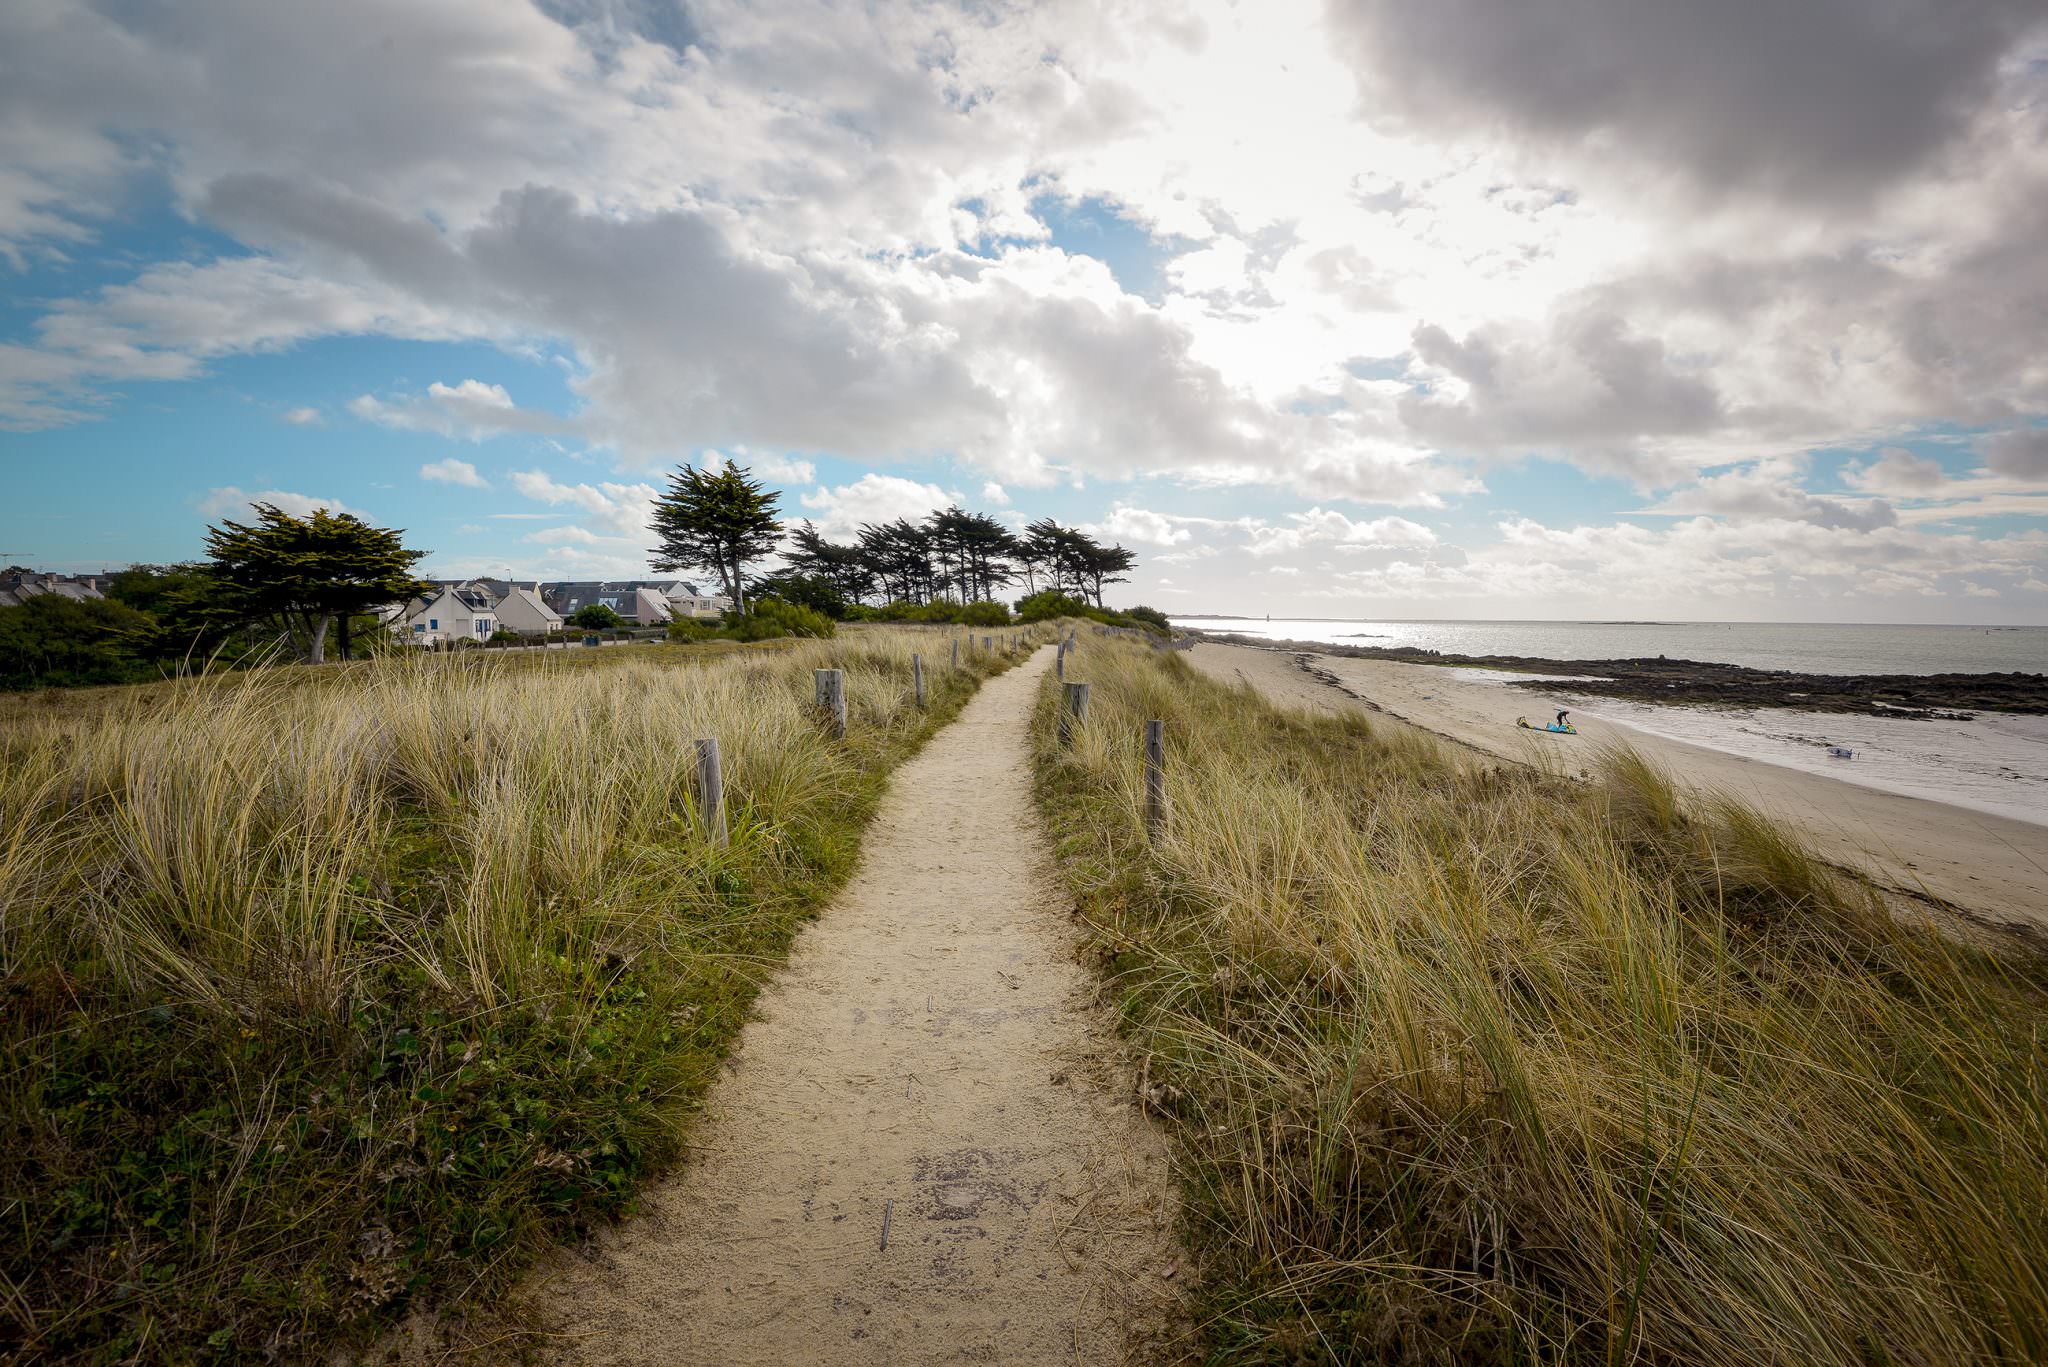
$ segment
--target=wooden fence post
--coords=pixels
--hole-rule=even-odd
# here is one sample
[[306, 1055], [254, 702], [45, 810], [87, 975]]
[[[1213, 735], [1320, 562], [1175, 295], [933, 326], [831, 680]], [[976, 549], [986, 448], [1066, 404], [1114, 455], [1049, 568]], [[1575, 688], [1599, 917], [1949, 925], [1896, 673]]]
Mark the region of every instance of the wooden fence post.
[[1063, 684], [1063, 705], [1060, 716], [1059, 738], [1062, 745], [1071, 743], [1074, 729], [1085, 722], [1091, 685], [1082, 681]]
[[822, 669], [814, 671], [817, 705], [828, 713], [830, 730], [833, 738], [844, 738], [846, 731], [846, 707], [843, 671], [836, 669]]
[[725, 815], [719, 742], [714, 738], [702, 738], [695, 741], [697, 788], [699, 808], [706, 835], [712, 845], [722, 848], [728, 845], [727, 823]]
[[1064, 681], [1064, 660], [1066, 652], [1066, 643], [1061, 639], [1056, 650], [1056, 676], [1059, 680]]
[[985, 653], [993, 653], [993, 637], [985, 635], [982, 639], [982, 646]]
[[1148, 720], [1145, 726], [1145, 740], [1146, 819], [1149, 837], [1155, 842], [1163, 832], [1167, 820], [1168, 810], [1165, 784], [1163, 720]]
[[958, 637], [952, 641], [951, 664], [954, 669], [958, 669], [959, 663], [960, 643]]
[[923, 708], [926, 704], [926, 688], [920, 653], [913, 653], [912, 658], [916, 706]]

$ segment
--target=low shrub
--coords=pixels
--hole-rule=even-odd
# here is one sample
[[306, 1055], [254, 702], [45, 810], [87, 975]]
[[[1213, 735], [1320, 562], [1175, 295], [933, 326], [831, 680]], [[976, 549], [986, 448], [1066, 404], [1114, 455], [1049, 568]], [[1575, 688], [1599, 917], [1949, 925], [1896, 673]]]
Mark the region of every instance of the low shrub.
[[1171, 634], [1172, 628], [1166, 615], [1159, 610], [1141, 605], [1124, 610], [1123, 615], [1135, 622], [1158, 632]]
[[1083, 601], [1052, 590], [1045, 590], [1022, 599], [1017, 604], [1018, 620], [1029, 623], [1065, 618], [1077, 618], [1115, 627], [1170, 634], [1171, 628], [1162, 614], [1147, 608], [1126, 613], [1097, 608]]
[[567, 625], [582, 629], [599, 631], [615, 629], [622, 625], [624, 620], [617, 612], [601, 603], [589, 603], [580, 608], [567, 619]]
[[735, 640], [754, 641], [786, 636], [826, 639], [835, 635], [836, 625], [832, 619], [815, 610], [772, 597], [764, 597], [753, 602], [744, 616], [728, 613], [727, 632]]
[[991, 601], [979, 601], [960, 606], [954, 619], [961, 625], [976, 627], [993, 627], [1010, 625], [1013, 620], [1009, 609], [1002, 603]]
[[1088, 618], [1096, 611], [1090, 605], [1076, 598], [1051, 590], [1042, 590], [1017, 601], [1016, 608], [1018, 619], [1026, 623], [1047, 621], [1062, 617]]
[[698, 643], [719, 638], [722, 630], [718, 623], [700, 619], [677, 617], [670, 620], [666, 629], [667, 638], [672, 642], [683, 643]]

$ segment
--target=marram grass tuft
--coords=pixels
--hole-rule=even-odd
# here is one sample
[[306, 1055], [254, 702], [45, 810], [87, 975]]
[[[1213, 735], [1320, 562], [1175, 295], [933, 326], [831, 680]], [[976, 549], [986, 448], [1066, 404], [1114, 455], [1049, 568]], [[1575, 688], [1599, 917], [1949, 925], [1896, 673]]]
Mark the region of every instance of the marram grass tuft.
[[[1040, 791], [1066, 870], [1145, 1065], [1149, 1102], [1173, 1127], [1203, 1279], [1203, 1352], [1213, 1362], [2030, 1363], [2048, 1359], [2048, 1004], [2042, 965], [2025, 949], [2004, 958], [1893, 919], [1866, 888], [1819, 863], [1764, 817], [1733, 801], [1685, 796], [1637, 755], [1614, 753], [1589, 784], [1450, 754], [1406, 727], [1280, 711], [1157, 653], [1091, 637], [1068, 670], [1093, 686], [1087, 725], [1067, 751], [1054, 740], [1050, 693], [1040, 715]], [[1172, 821], [1156, 848], [1144, 839], [1140, 735], [1148, 718], [1166, 719]]]
[[[689, 1113], [801, 921], [845, 879], [885, 778], [1003, 662], [972, 651], [952, 670], [945, 631], [869, 629], [784, 649], [647, 646], [549, 655], [403, 658], [327, 669], [259, 671], [134, 689], [5, 700], [0, 712], [0, 1258], [0, 1360], [107, 1363], [308, 1360], [330, 1345], [364, 1342], [411, 1305], [465, 1305], [504, 1287], [535, 1250], [630, 1208], [638, 1181], [676, 1157]], [[731, 841], [714, 848], [699, 830], [692, 741], [721, 741]], [[846, 671], [848, 739], [828, 740], [811, 705], [814, 667]], [[925, 653], [931, 706], [914, 706], [911, 652]]]

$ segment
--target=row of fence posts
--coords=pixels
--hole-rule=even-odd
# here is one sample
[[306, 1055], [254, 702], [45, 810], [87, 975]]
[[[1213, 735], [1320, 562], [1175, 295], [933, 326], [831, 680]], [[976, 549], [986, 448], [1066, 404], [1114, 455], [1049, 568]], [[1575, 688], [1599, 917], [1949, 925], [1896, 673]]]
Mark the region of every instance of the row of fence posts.
[[[716, 738], [696, 739], [696, 781], [701, 822], [712, 845], [724, 848], [729, 839], [725, 815], [720, 748]], [[819, 669], [814, 671], [815, 704], [823, 715], [831, 738], [844, 739], [848, 727], [843, 670]], [[920, 710], [927, 706], [928, 694], [921, 652], [913, 652], [911, 658], [915, 703]], [[1019, 647], [1019, 637], [1008, 633], [1004, 638], [1004, 653], [1014, 653]], [[951, 643], [952, 665], [958, 668], [961, 642], [957, 637]], [[982, 636], [983, 651], [993, 652], [994, 637]], [[971, 653], [973, 637], [966, 637]]]
[[[708, 840], [719, 848], [728, 844], [719, 743], [715, 738], [696, 739], [696, 782], [701, 820]], [[1144, 723], [1145, 816], [1148, 834], [1155, 839], [1164, 831], [1168, 816], [1165, 774], [1164, 721], [1156, 719]], [[1062, 688], [1062, 702], [1057, 721], [1058, 741], [1063, 748], [1071, 745], [1078, 728], [1086, 722], [1091, 686], [1086, 682], [1065, 680], [1065, 658], [1075, 648], [1075, 634], [1070, 630], [1057, 642], [1056, 669]], [[844, 739], [847, 727], [847, 712], [843, 670], [837, 669], [814, 670], [815, 701], [833, 739]], [[927, 705], [927, 691], [921, 653], [911, 655], [915, 704], [921, 709]], [[1020, 645], [1017, 635], [1004, 636], [1005, 653], [1014, 653]], [[960, 640], [956, 637], [951, 646], [954, 667], [959, 666]], [[994, 651], [994, 637], [982, 636], [984, 652]]]
[[[1146, 721], [1144, 729], [1145, 818], [1148, 836], [1155, 840], [1164, 832], [1168, 819], [1168, 803], [1165, 782], [1164, 722], [1160, 718]], [[1070, 631], [1060, 641], [1055, 663], [1062, 690], [1062, 703], [1058, 718], [1058, 740], [1063, 748], [1071, 745], [1076, 731], [1086, 722], [1091, 689], [1089, 682], [1065, 680], [1065, 658], [1076, 646], [1075, 634]], [[1112, 627], [1097, 627], [1098, 634], [1130, 635], [1126, 630]]]

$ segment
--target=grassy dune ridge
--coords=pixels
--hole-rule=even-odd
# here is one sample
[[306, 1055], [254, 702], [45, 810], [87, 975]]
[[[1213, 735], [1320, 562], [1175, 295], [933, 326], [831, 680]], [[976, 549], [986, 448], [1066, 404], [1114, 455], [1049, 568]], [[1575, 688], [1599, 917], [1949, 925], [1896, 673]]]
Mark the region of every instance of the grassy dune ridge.
[[[1190, 1201], [1189, 1242], [1200, 1258], [1205, 1351], [1216, 1361], [2015, 1363], [2048, 1360], [2048, 976], [2032, 957], [2000, 958], [1895, 920], [1747, 808], [1711, 798], [1689, 800], [1633, 755], [1608, 754], [1591, 785], [1449, 754], [1413, 731], [1282, 711], [1143, 648], [1085, 636], [1067, 675], [1093, 684], [1089, 720], [1069, 753], [1056, 747], [1050, 686], [1037, 721], [1040, 800], [1176, 1151]], [[1143, 839], [1140, 732], [1148, 717], [1167, 720], [1172, 826], [1155, 850]]]
[[[949, 632], [873, 629], [792, 647], [722, 652], [663, 647], [540, 657], [414, 658], [330, 671], [283, 670], [13, 705], [0, 714], [0, 1215], [0, 1357], [90, 1361], [295, 1359], [328, 1342], [363, 1340], [410, 1302], [471, 1298], [501, 1287], [535, 1249], [628, 1208], [637, 1180], [676, 1157], [683, 1122], [802, 920], [843, 882], [887, 775], [1007, 660], [975, 651], [948, 667]], [[693, 737], [721, 740], [732, 841], [714, 849], [696, 825]], [[812, 668], [845, 669], [849, 737], [828, 740], [812, 707]], [[910, 654], [924, 652], [931, 707], [914, 707]]]

